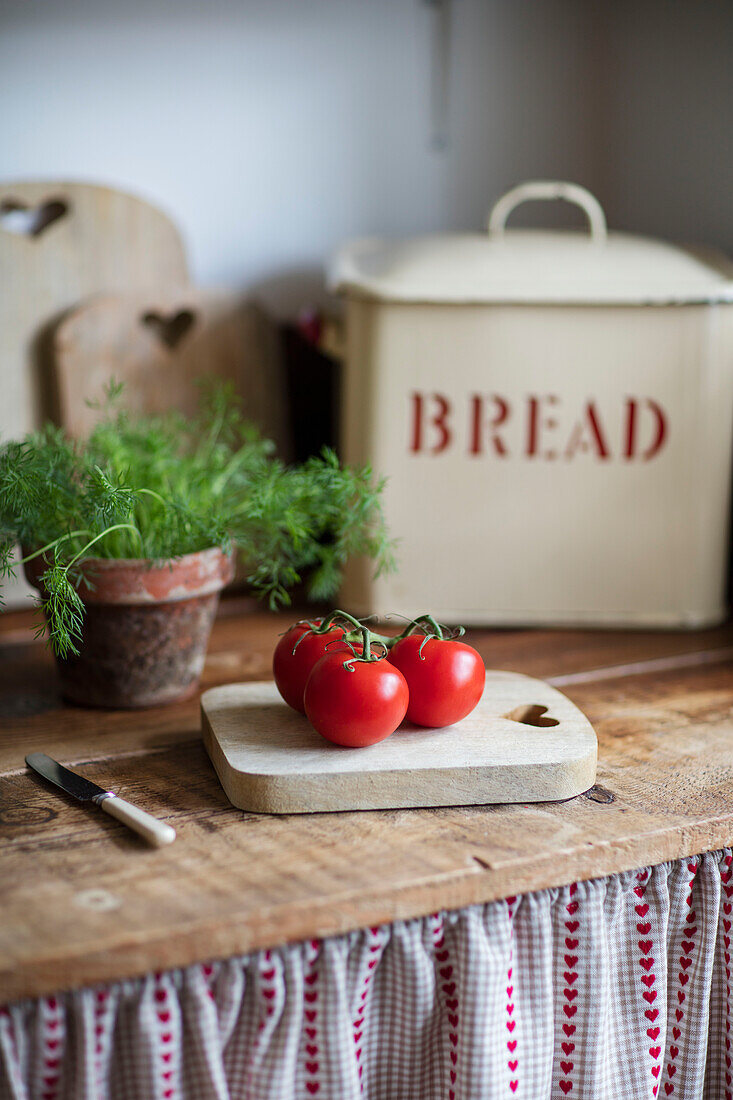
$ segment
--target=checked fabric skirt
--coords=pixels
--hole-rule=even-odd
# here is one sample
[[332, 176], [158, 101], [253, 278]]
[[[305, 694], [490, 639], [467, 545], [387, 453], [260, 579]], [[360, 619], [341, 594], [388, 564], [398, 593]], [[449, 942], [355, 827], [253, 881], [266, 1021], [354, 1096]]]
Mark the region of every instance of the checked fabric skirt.
[[512, 1100], [732, 1099], [730, 945], [733, 897], [732, 853], [727, 850], [520, 897], [164, 973], [0, 1007], [0, 1100]]

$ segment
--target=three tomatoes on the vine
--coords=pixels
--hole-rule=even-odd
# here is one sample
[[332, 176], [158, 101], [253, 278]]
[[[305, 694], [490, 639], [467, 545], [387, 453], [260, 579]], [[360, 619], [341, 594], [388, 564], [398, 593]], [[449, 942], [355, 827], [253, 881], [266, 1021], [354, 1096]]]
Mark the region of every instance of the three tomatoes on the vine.
[[[363, 642], [348, 634], [349, 626], [331, 622], [324, 631], [319, 622], [294, 624], [280, 639], [273, 655], [274, 680], [285, 702], [308, 717], [315, 729], [331, 742], [348, 747], [366, 747], [392, 735], [404, 719], [424, 727], [442, 727], [458, 722], [475, 708], [483, 692], [486, 671], [479, 653], [465, 643], [424, 632], [406, 633], [395, 639], [372, 635], [362, 627]], [[369, 657], [364, 656], [365, 644], [369, 649]]]

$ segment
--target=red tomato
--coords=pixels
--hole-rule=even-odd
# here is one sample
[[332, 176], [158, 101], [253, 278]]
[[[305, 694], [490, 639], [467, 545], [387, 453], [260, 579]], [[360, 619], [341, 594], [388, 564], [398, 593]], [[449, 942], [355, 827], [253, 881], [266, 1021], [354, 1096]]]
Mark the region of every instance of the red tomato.
[[336, 627], [322, 634], [309, 633], [310, 629], [307, 623], [296, 623], [280, 638], [273, 655], [273, 675], [279, 691], [285, 702], [295, 710], [305, 713], [304, 700], [304, 692], [307, 680], [314, 666], [325, 654], [336, 650], [349, 654], [346, 644], [340, 641], [346, 632], [343, 627]]
[[314, 667], [305, 688], [305, 708], [307, 716], [316, 730], [328, 740], [345, 747], [364, 747], [380, 741], [392, 734], [404, 718], [408, 704], [408, 687], [402, 674], [385, 660], [371, 661], [354, 661], [346, 667], [344, 653], [328, 653]]
[[459, 721], [470, 713], [480, 700], [485, 685], [485, 667], [479, 653], [467, 644], [454, 640], [432, 638], [425, 642], [424, 634], [412, 634], [396, 643], [387, 659], [401, 671], [409, 687], [409, 704], [406, 717], [410, 722], [427, 727], [443, 727]]

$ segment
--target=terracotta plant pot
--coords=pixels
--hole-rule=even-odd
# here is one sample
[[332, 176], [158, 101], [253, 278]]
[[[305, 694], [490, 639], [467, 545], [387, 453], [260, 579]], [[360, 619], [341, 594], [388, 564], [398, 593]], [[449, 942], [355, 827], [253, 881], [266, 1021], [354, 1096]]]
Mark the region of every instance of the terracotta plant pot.
[[[138, 708], [164, 704], [186, 697], [196, 689], [203, 667], [208, 641], [221, 590], [233, 577], [233, 559], [215, 547], [163, 563], [142, 559], [85, 559], [79, 564], [84, 578], [77, 587], [85, 608], [80, 655], [57, 660], [63, 695], [67, 700], [82, 705], [115, 708]], [[25, 570], [29, 582], [41, 591], [39, 579], [46, 567], [42, 557], [26, 563]]]

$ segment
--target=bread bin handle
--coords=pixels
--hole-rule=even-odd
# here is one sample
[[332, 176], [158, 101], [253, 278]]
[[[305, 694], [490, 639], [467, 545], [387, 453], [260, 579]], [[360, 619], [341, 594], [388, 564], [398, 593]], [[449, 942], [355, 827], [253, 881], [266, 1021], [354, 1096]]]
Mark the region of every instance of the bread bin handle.
[[538, 181], [525, 182], [516, 186], [506, 193], [496, 202], [489, 215], [487, 227], [490, 234], [496, 237], [503, 236], [508, 217], [515, 207], [526, 201], [563, 199], [581, 207], [588, 218], [591, 240], [602, 244], [607, 239], [607, 227], [604, 212], [598, 200], [587, 190], [579, 185], [562, 181]]

